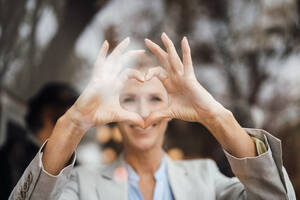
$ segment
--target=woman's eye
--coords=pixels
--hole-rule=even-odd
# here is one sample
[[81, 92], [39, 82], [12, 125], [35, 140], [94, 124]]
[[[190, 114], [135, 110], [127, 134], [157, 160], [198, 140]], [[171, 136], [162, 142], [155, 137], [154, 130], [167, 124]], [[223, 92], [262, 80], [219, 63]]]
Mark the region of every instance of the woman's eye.
[[124, 104], [125, 103], [132, 102], [134, 101], [134, 98], [127, 98], [123, 99]]
[[161, 98], [157, 97], [153, 97], [152, 96], [151, 101], [161, 101]]

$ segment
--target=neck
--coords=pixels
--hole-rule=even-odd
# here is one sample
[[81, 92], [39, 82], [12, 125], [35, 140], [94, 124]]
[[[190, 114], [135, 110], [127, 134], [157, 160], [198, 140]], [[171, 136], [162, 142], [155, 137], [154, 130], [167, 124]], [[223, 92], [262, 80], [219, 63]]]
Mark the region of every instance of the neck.
[[133, 149], [127, 148], [126, 147], [124, 151], [125, 155], [125, 159], [128, 164], [134, 169], [139, 176], [144, 175], [154, 175], [155, 173], [159, 168], [162, 161], [163, 153], [163, 149], [161, 148], [155, 148], [150, 150], [144, 151], [138, 151]]

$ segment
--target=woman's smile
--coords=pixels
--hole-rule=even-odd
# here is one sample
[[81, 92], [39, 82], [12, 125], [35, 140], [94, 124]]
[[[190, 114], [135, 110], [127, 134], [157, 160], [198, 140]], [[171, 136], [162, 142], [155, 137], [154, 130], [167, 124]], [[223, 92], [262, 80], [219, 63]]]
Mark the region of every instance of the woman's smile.
[[135, 133], [144, 135], [146, 134], [150, 134], [154, 129], [160, 122], [155, 122], [157, 123], [154, 123], [146, 128], [145, 129], [138, 126], [136, 126], [132, 124], [131, 123], [130, 127]]

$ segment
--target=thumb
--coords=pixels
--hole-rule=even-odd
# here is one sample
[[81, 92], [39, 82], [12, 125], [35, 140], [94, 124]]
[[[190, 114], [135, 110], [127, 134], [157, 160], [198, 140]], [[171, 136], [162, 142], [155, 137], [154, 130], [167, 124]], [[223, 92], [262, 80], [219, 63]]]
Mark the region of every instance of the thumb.
[[127, 121], [131, 122], [135, 125], [139, 126], [140, 127], [144, 127], [145, 125], [144, 121], [140, 115], [134, 112], [131, 112], [129, 111], [124, 110], [119, 113], [120, 121]]
[[168, 74], [166, 70], [159, 66], [158, 67], [150, 68], [147, 72], [145, 78], [147, 81], [151, 79], [155, 76], [163, 83], [165, 79], [169, 78], [168, 77]]
[[152, 112], [147, 118], [145, 121], [145, 128], [156, 122], [161, 120], [164, 119], [172, 118], [170, 114], [169, 110], [165, 109], [167, 110], [161, 110]]

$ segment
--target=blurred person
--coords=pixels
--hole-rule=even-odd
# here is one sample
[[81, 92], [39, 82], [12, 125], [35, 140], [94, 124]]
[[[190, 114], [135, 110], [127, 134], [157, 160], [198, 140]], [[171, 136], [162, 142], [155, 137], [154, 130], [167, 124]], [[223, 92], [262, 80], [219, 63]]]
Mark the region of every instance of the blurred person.
[[25, 117], [26, 126], [33, 137], [32, 139], [39, 146], [41, 146], [51, 134], [55, 125], [56, 121], [73, 105], [78, 97], [77, 91], [70, 86], [66, 84], [62, 83], [56, 83], [48, 83], [34, 96], [29, 100], [29, 106], [28, 111]]
[[[126, 69], [122, 71], [122, 60], [143, 54], [142, 49], [123, 53], [129, 44], [129, 37], [123, 41], [107, 56], [109, 45], [105, 40], [96, 61], [92, 77], [88, 85], [75, 103], [57, 122], [51, 136], [44, 144], [26, 170], [11, 194], [10, 199], [111, 199], [153, 200], [192, 199], [218, 200], [233, 199], [281, 199], [295, 199], [294, 190], [287, 173], [282, 164], [280, 140], [265, 131], [257, 129], [243, 129], [235, 119], [231, 112], [214, 99], [201, 85], [197, 80], [194, 73], [189, 45], [186, 37], [182, 41], [183, 59], [180, 59], [172, 42], [164, 32], [162, 39], [166, 51], [148, 39], [145, 40], [146, 45], [159, 59], [164, 67], [155, 67], [144, 70]], [[173, 162], [162, 149], [164, 136], [169, 120], [174, 118], [194, 122], [199, 122], [206, 126], [223, 148], [233, 170], [237, 177], [229, 178], [221, 174], [213, 160], [205, 159]], [[73, 165], [76, 158], [75, 149], [86, 132], [92, 127], [106, 124], [111, 122], [117, 122], [123, 138], [124, 150], [117, 160], [112, 163], [100, 166], [95, 170], [84, 168], [73, 169]]]
[[78, 93], [68, 85], [63, 83], [57, 83], [53, 82], [45, 85], [28, 101], [28, 111], [25, 117], [25, 121], [27, 130], [18, 129], [14, 128], [17, 127], [11, 123], [8, 123], [7, 136], [7, 141], [1, 149], [0, 152], [0, 157], [3, 162], [0, 167], [1, 179], [1, 189], [0, 195], [1, 199], [7, 199], [9, 195], [26, 168], [34, 157], [41, 146], [51, 134], [54, 126], [58, 118], [62, 116], [66, 111], [75, 101], [78, 96]]

